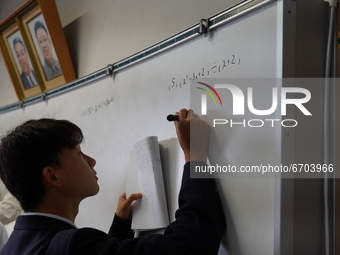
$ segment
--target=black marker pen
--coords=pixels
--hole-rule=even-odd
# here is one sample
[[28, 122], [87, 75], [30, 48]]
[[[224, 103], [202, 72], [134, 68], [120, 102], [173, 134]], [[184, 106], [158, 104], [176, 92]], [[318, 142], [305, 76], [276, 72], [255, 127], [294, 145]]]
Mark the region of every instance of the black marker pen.
[[176, 114], [170, 114], [167, 116], [167, 120], [170, 121], [178, 121], [179, 120], [179, 116]]

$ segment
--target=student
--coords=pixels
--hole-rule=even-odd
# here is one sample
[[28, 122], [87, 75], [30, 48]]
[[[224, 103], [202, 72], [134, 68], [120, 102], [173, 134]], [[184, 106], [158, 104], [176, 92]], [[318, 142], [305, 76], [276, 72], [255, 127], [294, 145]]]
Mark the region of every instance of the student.
[[22, 213], [22, 209], [18, 200], [9, 192], [8, 192], [3, 183], [3, 182], [0, 181], [0, 188], [1, 192], [0, 193], [1, 195], [5, 194], [3, 198], [4, 199], [0, 201], [0, 222], [4, 224], [5, 225], [10, 223], [16, 220], [17, 217]]
[[[4, 184], [0, 180], [0, 195], [4, 197], [2, 201], [0, 201], [0, 250], [3, 248], [6, 243], [8, 239], [8, 234], [5, 226], [3, 226], [12, 222], [21, 214], [22, 210], [20, 206], [19, 202], [11, 193], [7, 191]], [[5, 194], [4, 196], [2, 195]]]
[[[93, 254], [98, 255], [111, 254], [146, 254], [150, 255], [155, 254], [206, 254], [210, 255], [217, 254], [220, 242], [225, 229], [225, 219], [219, 196], [213, 179], [190, 179], [190, 166], [206, 165], [208, 142], [208, 125], [190, 110], [182, 109], [179, 113], [179, 121], [175, 123], [177, 135], [186, 160], [179, 197], [179, 208], [176, 212], [176, 220], [167, 227], [164, 234], [153, 235], [141, 238], [132, 238], [130, 217], [131, 203], [143, 195], [139, 193], [133, 194], [126, 199], [125, 194], [121, 195], [114, 219], [108, 234], [92, 228], [77, 228], [74, 223], [80, 201], [87, 197], [95, 195], [99, 190], [95, 168], [96, 161], [82, 152], [80, 147], [83, 137], [81, 130], [75, 125], [70, 122], [62, 120], [45, 119], [28, 121], [15, 129], [2, 139], [0, 146], [0, 168], [1, 178], [11, 193], [18, 198], [26, 214], [18, 217], [13, 232], [1, 254], [11, 255], [34, 254], [39, 255], [46, 254], [50, 255]], [[195, 130], [190, 134], [190, 128], [194, 124]], [[195, 143], [190, 145], [190, 136]]]

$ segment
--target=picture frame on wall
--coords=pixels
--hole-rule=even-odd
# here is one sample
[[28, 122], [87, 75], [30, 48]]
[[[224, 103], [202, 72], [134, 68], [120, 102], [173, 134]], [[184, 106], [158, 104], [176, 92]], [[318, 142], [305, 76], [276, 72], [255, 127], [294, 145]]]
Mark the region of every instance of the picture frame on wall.
[[39, 84], [38, 79], [28, 52], [27, 47], [17, 24], [13, 23], [10, 27], [3, 32], [2, 37], [2, 48], [6, 53], [7, 66], [12, 78], [13, 83], [15, 83], [16, 90], [20, 92], [21, 99], [36, 95], [42, 92]]
[[24, 90], [28, 90], [33, 87], [38, 86], [38, 82], [31, 62], [27, 52], [25, 44], [23, 41], [21, 34], [19, 30], [17, 30], [7, 38], [7, 41], [10, 46], [12, 55], [15, 60], [17, 69], [20, 75]]
[[[54, 0], [29, 0], [6, 19], [0, 23], [0, 48], [19, 100], [21, 100], [58, 87], [66, 83], [70, 82], [76, 78], [65, 37], [63, 31], [57, 9]], [[25, 66], [29, 66], [32, 75], [25, 77], [30, 79], [34, 85], [29, 86], [23, 75], [21, 76], [23, 68], [29, 73]], [[22, 50], [22, 55], [17, 55], [15, 47]], [[24, 63], [26, 55], [28, 64]], [[22, 59], [20, 63], [19, 56]], [[22, 43], [18, 43], [19, 39]], [[14, 39], [16, 44], [14, 46]]]
[[56, 55], [55, 50], [44, 20], [43, 16], [40, 12], [39, 14], [27, 23], [30, 33], [30, 37], [33, 41], [34, 49], [38, 56], [39, 62], [44, 74], [45, 80], [48, 81], [61, 75], [62, 75], [62, 71], [59, 62], [58, 58]]

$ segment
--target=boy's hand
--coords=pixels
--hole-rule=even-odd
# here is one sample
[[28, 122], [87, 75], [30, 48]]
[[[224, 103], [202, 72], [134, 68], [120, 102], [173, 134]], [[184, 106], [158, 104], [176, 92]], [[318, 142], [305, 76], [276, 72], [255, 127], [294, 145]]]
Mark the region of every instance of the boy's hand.
[[129, 220], [131, 215], [131, 206], [132, 202], [142, 197], [142, 193], [137, 193], [131, 194], [126, 200], [126, 193], [123, 193], [119, 198], [118, 206], [117, 208], [116, 215], [118, 216], [124, 220]]
[[195, 160], [199, 161], [206, 162], [207, 158], [207, 154], [209, 141], [209, 127], [206, 122], [200, 119], [197, 114], [194, 114], [193, 110], [181, 109], [178, 115], [180, 120], [175, 122], [176, 131], [180, 145], [185, 155], [186, 162]]

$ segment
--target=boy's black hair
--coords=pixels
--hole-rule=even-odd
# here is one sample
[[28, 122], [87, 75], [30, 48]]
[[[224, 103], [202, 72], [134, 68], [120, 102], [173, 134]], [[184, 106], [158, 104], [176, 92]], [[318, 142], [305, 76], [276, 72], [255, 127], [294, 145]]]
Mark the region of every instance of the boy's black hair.
[[59, 154], [66, 148], [72, 149], [83, 141], [83, 135], [81, 129], [74, 124], [66, 120], [44, 119], [38, 120], [30, 120], [17, 127], [1, 139], [0, 150], [0, 176], [7, 188], [19, 201], [24, 211], [28, 212], [32, 211], [40, 204], [45, 193], [43, 182], [43, 169], [48, 166], [60, 167]]

